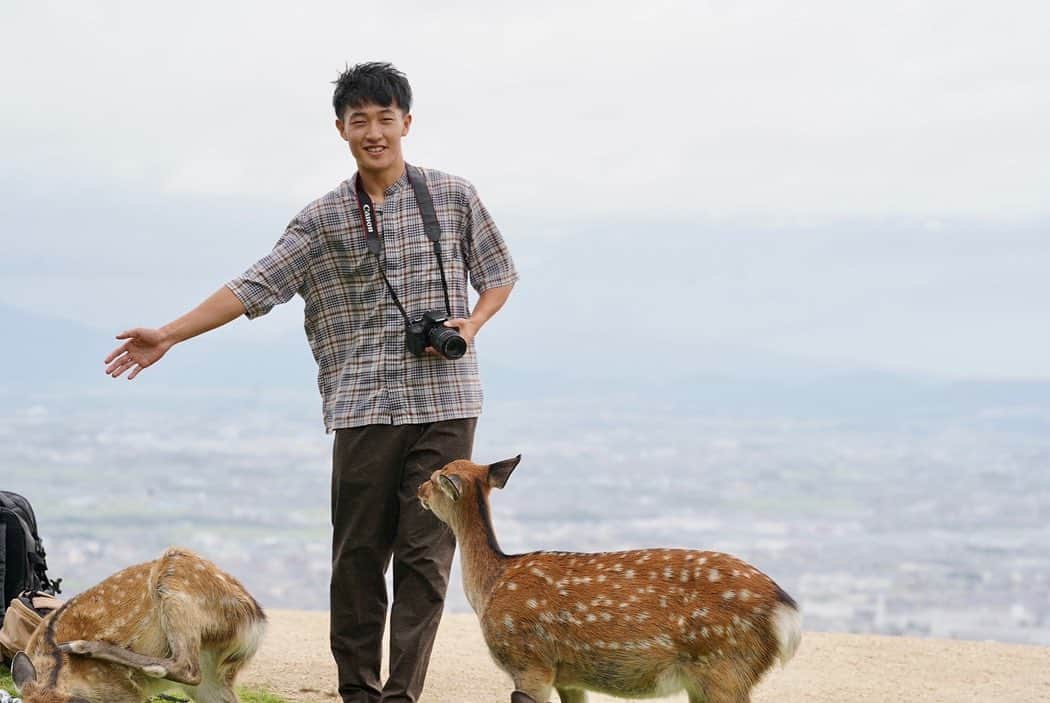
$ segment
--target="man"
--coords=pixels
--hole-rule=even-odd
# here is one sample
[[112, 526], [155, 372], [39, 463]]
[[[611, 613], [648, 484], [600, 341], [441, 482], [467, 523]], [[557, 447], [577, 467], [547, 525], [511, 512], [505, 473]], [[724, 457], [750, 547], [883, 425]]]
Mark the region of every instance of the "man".
[[[333, 99], [338, 133], [348, 144], [359, 171], [332, 191], [309, 205], [294, 218], [272, 252], [188, 313], [159, 329], [134, 328], [116, 336], [126, 341], [107, 357], [107, 373], [115, 378], [127, 372], [129, 380], [160, 359], [173, 345], [222, 325], [243, 314], [254, 319], [298, 293], [305, 299], [305, 330], [316, 361], [326, 429], [334, 432], [332, 492], [333, 552], [331, 643], [338, 670], [340, 695], [345, 703], [413, 701], [419, 698], [442, 609], [455, 544], [451, 531], [416, 502], [416, 490], [433, 470], [456, 458], [470, 458], [482, 397], [472, 341], [480, 329], [505, 304], [517, 275], [505, 244], [471, 185], [459, 177], [406, 165], [400, 144], [411, 126], [411, 92], [406, 77], [387, 63], [364, 63], [350, 68], [339, 77]], [[466, 354], [453, 360], [438, 353], [427, 336], [417, 354], [406, 348], [406, 324], [430, 310], [463, 338]], [[381, 641], [388, 602], [384, 572], [394, 557], [389, 678], [380, 686]], [[425, 225], [428, 193], [440, 232], [436, 247], [437, 228]], [[468, 315], [467, 290], [468, 278], [480, 297]]]

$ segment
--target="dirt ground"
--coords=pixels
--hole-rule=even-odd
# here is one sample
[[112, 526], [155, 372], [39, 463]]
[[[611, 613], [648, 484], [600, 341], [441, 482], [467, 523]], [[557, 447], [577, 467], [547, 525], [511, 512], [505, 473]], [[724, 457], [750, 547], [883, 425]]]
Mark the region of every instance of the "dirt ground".
[[[754, 703], [862, 703], [913, 702], [960, 703], [1035, 703], [1050, 700], [1050, 648], [982, 642], [868, 636], [806, 632], [797, 655], [786, 668], [773, 671], [754, 691]], [[261, 650], [239, 683], [251, 686], [263, 686], [291, 701], [331, 703], [336, 700], [335, 669], [328, 647], [328, 615], [322, 612], [269, 610], [270, 628]], [[509, 702], [511, 681], [490, 659], [474, 615], [454, 614], [443, 617], [421, 703]], [[617, 699], [590, 693], [590, 702], [609, 703]], [[684, 694], [658, 701], [686, 703]]]

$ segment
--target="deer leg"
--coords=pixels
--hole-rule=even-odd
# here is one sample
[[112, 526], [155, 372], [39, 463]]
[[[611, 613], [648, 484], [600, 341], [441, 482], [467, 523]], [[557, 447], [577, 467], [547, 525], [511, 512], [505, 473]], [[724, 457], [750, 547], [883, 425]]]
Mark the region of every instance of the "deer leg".
[[572, 689], [558, 688], [556, 687], [561, 703], [586, 703], [587, 696], [585, 691], [581, 689]]
[[512, 675], [516, 689], [511, 695], [511, 703], [548, 703], [552, 687], [554, 676], [552, 671], [548, 671], [538, 668], [516, 672]]
[[58, 645], [61, 651], [119, 664], [139, 670], [151, 677], [168, 679], [178, 683], [194, 686], [200, 683], [199, 674], [195, 680], [185, 676], [175, 660], [148, 656], [106, 642], [79, 640], [75, 640]]

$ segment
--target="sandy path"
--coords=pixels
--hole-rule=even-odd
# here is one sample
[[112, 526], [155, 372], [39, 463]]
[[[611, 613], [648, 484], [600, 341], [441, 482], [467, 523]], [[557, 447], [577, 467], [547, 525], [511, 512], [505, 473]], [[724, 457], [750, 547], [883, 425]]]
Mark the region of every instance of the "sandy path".
[[[806, 632], [799, 652], [787, 668], [774, 671], [755, 689], [754, 703], [873, 703], [902, 702], [1035, 703], [1050, 700], [1050, 648], [993, 643], [868, 636]], [[265, 686], [292, 701], [335, 702], [335, 669], [327, 646], [328, 618], [326, 613], [270, 610], [270, 629], [262, 648], [243, 678], [242, 684]], [[444, 616], [432, 660], [422, 703], [509, 702], [511, 682], [490, 660], [474, 616], [458, 614]], [[611, 703], [612, 698], [590, 694], [591, 703]], [[658, 700], [685, 703], [686, 697], [682, 695]]]

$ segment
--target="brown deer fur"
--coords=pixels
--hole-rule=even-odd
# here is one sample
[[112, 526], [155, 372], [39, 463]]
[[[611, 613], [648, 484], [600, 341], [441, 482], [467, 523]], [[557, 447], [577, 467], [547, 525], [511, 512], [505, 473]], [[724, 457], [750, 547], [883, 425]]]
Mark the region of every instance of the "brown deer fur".
[[78, 595], [45, 618], [12, 663], [12, 674], [25, 703], [139, 703], [164, 690], [180, 687], [198, 703], [235, 703], [239, 700], [233, 690], [234, 677], [256, 652], [266, 624], [262, 609], [240, 583], [208, 561], [185, 549], [169, 548], [155, 561], [128, 567]]
[[488, 466], [457, 460], [432, 475], [418, 490], [422, 504], [451, 526], [459, 543], [464, 587], [495, 662], [514, 679], [513, 703], [546, 703], [554, 687], [564, 703], [584, 703], [586, 689], [625, 698], [662, 697], [686, 689], [691, 703], [747, 703], [753, 686], [778, 659], [785, 664], [794, 654], [801, 636], [799, 611], [794, 601], [769, 577], [738, 558], [723, 553], [677, 549], [649, 549], [599, 553], [537, 552], [507, 556], [498, 548], [489, 513], [488, 497], [491, 487], [502, 488], [521, 456]]

